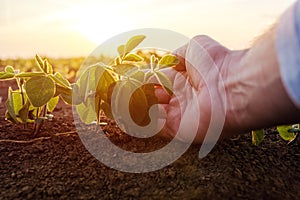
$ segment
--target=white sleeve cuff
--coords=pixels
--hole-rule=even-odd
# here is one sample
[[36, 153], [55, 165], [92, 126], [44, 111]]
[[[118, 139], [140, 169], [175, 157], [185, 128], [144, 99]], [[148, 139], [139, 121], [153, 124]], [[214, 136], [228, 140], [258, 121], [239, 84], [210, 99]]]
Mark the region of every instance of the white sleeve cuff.
[[282, 15], [278, 25], [276, 43], [277, 52], [278, 60], [280, 67], [280, 71], [283, 83], [285, 88], [291, 99], [295, 104], [296, 106], [300, 108], [300, 2], [299, 0]]

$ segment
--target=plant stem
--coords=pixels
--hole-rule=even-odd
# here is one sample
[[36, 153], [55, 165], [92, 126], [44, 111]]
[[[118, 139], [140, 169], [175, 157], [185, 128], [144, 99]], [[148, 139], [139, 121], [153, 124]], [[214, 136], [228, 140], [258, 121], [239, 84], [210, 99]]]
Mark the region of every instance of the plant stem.
[[98, 123], [99, 125], [101, 120], [100, 117], [101, 108], [100, 110], [101, 102], [102, 101], [98, 101], [98, 106], [99, 110], [97, 114], [98, 116]]
[[[42, 119], [40, 123], [38, 123], [36, 127], [37, 127], [35, 131], [34, 135], [36, 135], [40, 132], [42, 125], [43, 127], [44, 119]], [[47, 104], [43, 106], [41, 112], [43, 118], [45, 118], [47, 113]]]
[[18, 82], [17, 80], [20, 91], [22, 103], [22, 107], [23, 106], [25, 102], [24, 103], [24, 98], [23, 85], [20, 80], [21, 79], [17, 78]]
[[[36, 134], [37, 136], [38, 130], [38, 125], [35, 120], [34, 124], [33, 134], [35, 138]], [[40, 119], [39, 118], [39, 109], [40, 109], [38, 106], [36, 113], [36, 119], [34, 120]]]
[[47, 113], [47, 107], [48, 103], [44, 105], [43, 110], [43, 117], [46, 117]]
[[[18, 85], [20, 89], [21, 98], [22, 108], [25, 104], [25, 101], [23, 87], [23, 79], [22, 82], [20, 78], [17, 78]], [[24, 122], [23, 126], [24, 130], [27, 126], [27, 122]]]

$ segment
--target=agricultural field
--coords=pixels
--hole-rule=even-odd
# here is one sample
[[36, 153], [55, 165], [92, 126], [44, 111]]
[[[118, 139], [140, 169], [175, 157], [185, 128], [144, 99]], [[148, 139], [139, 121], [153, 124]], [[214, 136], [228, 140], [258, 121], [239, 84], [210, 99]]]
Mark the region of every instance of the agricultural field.
[[299, 94], [297, 89], [299, 72], [296, 65], [298, 61], [299, 18], [300, 0], [255, 1], [235, 0], [190, 1], [88, 0], [54, 0], [34, 1], [0, 0], [0, 200], [138, 200], [166, 199], [191, 200], [197, 199], [210, 200], [262, 200], [300, 200], [300, 129]]
[[[30, 82], [35, 81], [47, 81], [40, 78], [34, 78], [32, 81], [27, 80], [26, 90], [32, 103], [41, 109], [32, 111], [38, 113], [32, 117], [44, 119], [48, 117], [46, 109], [51, 110], [51, 119], [40, 125], [40, 122], [26, 123], [31, 120], [29, 114], [31, 110], [29, 105], [27, 115], [15, 115], [6, 108], [10, 103], [9, 98], [15, 98], [13, 93], [9, 91], [18, 91], [18, 78], [23, 78], [33, 74], [24, 74], [13, 80], [0, 81], [0, 172], [0, 199], [221, 199], [263, 199], [297, 199], [300, 195], [299, 174], [300, 156], [300, 141], [296, 139], [289, 143], [280, 136], [276, 128], [264, 129], [264, 140], [259, 139], [259, 145], [254, 145], [255, 133], [250, 133], [219, 141], [212, 151], [203, 159], [198, 158], [199, 145], [193, 144], [180, 158], [170, 165], [159, 170], [142, 174], [127, 173], [118, 171], [104, 165], [88, 152], [77, 133], [75, 125], [71, 106], [66, 97], [60, 98], [55, 106], [50, 109], [33, 101], [34, 97], [30, 96]], [[68, 95], [59, 87], [74, 83], [76, 79], [76, 74], [84, 60], [83, 58], [58, 59], [50, 59], [46, 61], [40, 57], [30, 59], [0, 60], [0, 71], [12, 70], [6, 66], [13, 66], [13, 70], [17, 69], [24, 73], [30, 73], [39, 69], [54, 75], [57, 71], [65, 77], [54, 83], [63, 91], [59, 95]], [[100, 125], [105, 135], [116, 145], [125, 150], [135, 152], [149, 152], [159, 149], [169, 143], [167, 139], [156, 136], [145, 139], [139, 139], [126, 134], [116, 126], [116, 122], [108, 117], [110, 112], [103, 108], [97, 117], [98, 123], [90, 125], [93, 130]], [[173, 57], [162, 57], [156, 60], [161, 66], [176, 63]], [[124, 51], [122, 57], [126, 62], [126, 57], [132, 61], [137, 61], [139, 57], [125, 55]], [[79, 81], [79, 90], [85, 79], [84, 72]], [[82, 115], [82, 120], [89, 120]], [[136, 122], [143, 124], [145, 120]], [[123, 66], [122, 62], [115, 64]], [[139, 160], [132, 160], [133, 164]], [[51, 64], [51, 70], [47, 63]], [[35, 77], [41, 77], [36, 73]], [[146, 99], [146, 105], [150, 102]], [[138, 113], [136, 119], [140, 119]], [[118, 75], [123, 75], [123, 71]], [[13, 123], [14, 119], [17, 123]]]

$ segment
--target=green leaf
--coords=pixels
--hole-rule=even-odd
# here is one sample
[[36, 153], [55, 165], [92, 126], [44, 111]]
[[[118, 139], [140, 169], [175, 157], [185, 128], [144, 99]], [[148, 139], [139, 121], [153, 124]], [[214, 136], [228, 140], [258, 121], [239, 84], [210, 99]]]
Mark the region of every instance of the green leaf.
[[[106, 65], [101, 64], [97, 64], [87, 69], [81, 76], [78, 80], [77, 83], [78, 86], [73, 87], [74, 94], [79, 95], [72, 98], [78, 101], [75, 103], [82, 103], [76, 106], [77, 111], [82, 121], [86, 123], [89, 123], [98, 119], [98, 115], [101, 108], [102, 110], [101, 104], [102, 100], [108, 102], [108, 93], [111, 85], [115, 83], [115, 78], [111, 73]], [[95, 92], [95, 98], [88, 98], [89, 94]]]
[[45, 73], [41, 72], [22, 72], [17, 74], [16, 73], [15, 77], [24, 78], [28, 77], [41, 76], [45, 76]]
[[[130, 112], [129, 113], [132, 119], [135, 123], [139, 125], [143, 125], [142, 121], [143, 122], [147, 115], [148, 108], [147, 99], [145, 94], [141, 87], [137, 87], [134, 83], [128, 80], [124, 81], [122, 81], [121, 84], [118, 89], [116, 97], [112, 103], [115, 104], [116, 112], [116, 116], [118, 119], [122, 119], [122, 121], [124, 124], [127, 130], [131, 128], [127, 126], [126, 125], [126, 113]], [[126, 99], [129, 99], [129, 104], [125, 105]], [[132, 92], [132, 96], [128, 96], [131, 94]]]
[[26, 102], [19, 111], [19, 115], [21, 119], [21, 120], [23, 123], [27, 123], [28, 121], [28, 116], [30, 105], [30, 103], [27, 99]]
[[163, 73], [159, 71], [157, 71], [156, 70], [155, 75], [157, 79], [160, 84], [165, 90], [167, 92], [171, 95], [173, 94], [173, 88], [171, 80]]
[[51, 99], [48, 103], [47, 106], [47, 108], [49, 112], [53, 112], [53, 111], [57, 105], [59, 100], [59, 97], [57, 96], [52, 98]]
[[87, 99], [86, 104], [82, 103], [78, 105], [76, 105], [76, 110], [80, 118], [84, 123], [89, 124], [94, 121], [97, 120], [97, 115], [95, 111], [95, 106], [91, 99]]
[[50, 78], [45, 76], [36, 76], [38, 77], [33, 77], [29, 79], [26, 83], [25, 88], [27, 95], [31, 103], [34, 107], [40, 107], [44, 105], [54, 96], [55, 92], [55, 85], [54, 81]]
[[179, 61], [176, 56], [169, 54], [164, 56], [159, 60], [159, 69], [161, 69], [173, 66], [178, 64], [179, 62]]
[[128, 75], [130, 73], [134, 72], [138, 70], [138, 67], [136, 65], [130, 64], [121, 64], [113, 66], [114, 71], [118, 74], [121, 75]]
[[277, 132], [278, 130], [280, 137], [281, 135], [281, 138], [287, 141], [293, 141], [296, 137], [296, 133], [290, 132], [289, 131], [291, 128], [292, 130], [292, 125], [285, 125], [283, 126], [278, 126], [277, 128]]
[[8, 66], [5, 67], [5, 72], [14, 74], [14, 68], [13, 67], [8, 65]]
[[63, 87], [57, 84], [56, 85], [55, 84], [56, 88], [54, 96], [55, 97], [61, 94], [65, 94], [70, 95], [72, 94], [72, 89], [70, 88]]
[[110, 105], [111, 105], [112, 101], [112, 94], [114, 90], [117, 83], [116, 81], [114, 82], [108, 86], [107, 90], [107, 94], [105, 99], [104, 97], [102, 100]]
[[142, 71], [139, 70], [134, 73], [130, 75], [130, 79], [132, 80], [132, 79], [141, 83], [145, 82], [144, 81], [145, 75], [146, 74]]
[[120, 57], [116, 57], [114, 60], [114, 64], [117, 65], [121, 64], [122, 61]]
[[64, 87], [57, 84], [56, 83], [56, 88], [55, 92], [54, 97], [58, 97], [60, 95], [62, 99], [65, 103], [70, 104], [70, 105], [73, 104], [73, 100], [72, 91], [73, 89], [70, 87]]
[[145, 74], [145, 80], [144, 78], [145, 82], [149, 82], [154, 75], [155, 75], [154, 71], [147, 71]]
[[110, 104], [109, 104], [106, 102], [102, 101], [101, 104], [100, 108], [101, 106], [101, 108], [104, 112], [106, 117], [111, 118], [109, 119], [113, 119], [113, 117]]
[[118, 50], [119, 55], [122, 57], [124, 55], [125, 51], [125, 45], [120, 45], [117, 50]]
[[97, 96], [101, 99], [107, 102], [108, 100], [108, 93], [110, 86], [116, 82], [114, 78], [109, 71], [105, 70], [101, 73], [102, 72], [97, 72], [99, 69], [99, 71], [102, 69], [98, 68], [96, 72], [97, 75], [99, 75], [99, 78], [96, 83], [97, 84], [96, 91], [96, 96]]
[[73, 103], [72, 99], [73, 101], [73, 99], [71, 94], [67, 94], [63, 93], [61, 95], [62, 100], [67, 104], [68, 104], [72, 105]]
[[151, 55], [150, 58], [150, 69], [153, 71], [157, 68], [159, 60], [158, 59], [155, 55]]
[[35, 59], [37, 63], [38, 69], [42, 72], [46, 73], [48, 72], [44, 70], [44, 63], [42, 59], [39, 55], [36, 54]]
[[44, 62], [44, 71], [48, 74], [52, 74], [53, 72], [53, 68], [51, 64], [49, 63], [47, 59], [45, 59]]
[[9, 112], [8, 113], [8, 109], [5, 114], [5, 119], [9, 121], [17, 124], [18, 123], [20, 122], [14, 117], [10, 115], [12, 114]]
[[135, 123], [141, 126], [145, 125], [147, 124], [143, 124], [143, 123], [145, 119], [148, 115], [148, 105], [147, 98], [142, 88], [137, 88], [139, 89], [135, 90], [130, 99], [130, 104], [129, 108], [130, 114], [132, 118]]
[[12, 87], [9, 87], [8, 92], [8, 97], [6, 102], [6, 106], [7, 112], [6, 116], [8, 119], [9, 120], [15, 123], [18, 123], [17, 116], [16, 117], [17, 113], [15, 112], [15, 108], [14, 104], [15, 105], [13, 96], [13, 92], [11, 88]]
[[[151, 119], [149, 115], [149, 110], [154, 104], [158, 104], [158, 100], [155, 94], [155, 84], [149, 83], [151, 84], [146, 84], [141, 87], [146, 97], [147, 101], [147, 111], [145, 116], [144, 117], [143, 121], [141, 121], [140, 125], [143, 126], [144, 126], [148, 125], [151, 121]], [[158, 111], [159, 110], [155, 111], [158, 112]]]
[[125, 54], [129, 53], [130, 52], [140, 44], [145, 38], [145, 36], [143, 35], [137, 35], [132, 37], [128, 40], [128, 41], [125, 46]]
[[140, 56], [136, 54], [130, 53], [126, 55], [123, 60], [128, 61], [139, 62], [144, 60], [143, 57]]
[[96, 77], [96, 69], [99, 68], [98, 71], [104, 70], [105, 68], [99, 65], [95, 65], [86, 69], [81, 75], [76, 84], [77, 84], [79, 88], [79, 92], [80, 93], [76, 94], [83, 98], [83, 101], [87, 101], [86, 100], [90, 91], [95, 91], [96, 89], [96, 78], [99, 78], [100, 74], [99, 76], [97, 75]]
[[79, 93], [76, 95], [78, 95], [85, 101], [87, 97], [89, 90], [89, 88], [90, 84], [88, 84], [92, 81], [89, 80], [90, 76], [90, 71], [91, 70], [87, 71], [82, 75], [77, 83], [79, 87]]
[[50, 74], [49, 77], [53, 79], [56, 83], [64, 87], [69, 88], [70, 88], [70, 84], [68, 80], [65, 78], [64, 78], [62, 74], [58, 72], [57, 71], [54, 75]]
[[11, 94], [13, 104], [14, 112], [18, 118], [19, 111], [22, 109], [23, 106], [23, 103], [22, 96], [19, 90], [14, 90], [16, 91], [12, 91], [12, 96]]
[[263, 141], [264, 137], [264, 130], [262, 129], [260, 130], [252, 131], [252, 144], [256, 145], [257, 146]]
[[73, 90], [72, 95], [72, 105], [77, 105], [83, 102], [84, 100], [83, 96], [80, 95], [80, 91], [79, 86], [75, 83], [76, 84], [72, 84], [72, 92]]
[[2, 78], [2, 80], [14, 78], [15, 74], [6, 72], [0, 72], [0, 81]]

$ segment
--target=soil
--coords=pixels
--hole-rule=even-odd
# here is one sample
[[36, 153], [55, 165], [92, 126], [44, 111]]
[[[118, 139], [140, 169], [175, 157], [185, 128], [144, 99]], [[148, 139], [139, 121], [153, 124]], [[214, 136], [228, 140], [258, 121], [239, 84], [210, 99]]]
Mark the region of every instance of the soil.
[[[3, 98], [0, 107], [0, 199], [300, 199], [300, 143], [299, 139], [289, 145], [279, 137], [274, 129], [269, 129], [262, 144], [258, 147], [251, 145], [251, 134], [246, 134], [219, 142], [209, 154], [203, 160], [198, 158], [199, 145], [192, 145], [183, 156], [170, 165], [154, 172], [137, 174], [121, 172], [107, 167], [91, 155], [83, 145], [77, 133], [74, 125], [71, 107], [60, 102], [54, 113], [54, 119], [44, 124], [39, 135], [33, 137], [31, 127], [25, 128], [21, 125], [16, 125], [4, 120], [6, 89], [0, 81], [0, 94]], [[117, 128], [112, 120], [104, 118], [107, 124], [103, 129], [106, 135], [117, 145], [135, 152], [148, 151], [160, 148], [169, 142], [158, 137], [154, 137], [148, 140], [137, 140], [124, 134]]]

